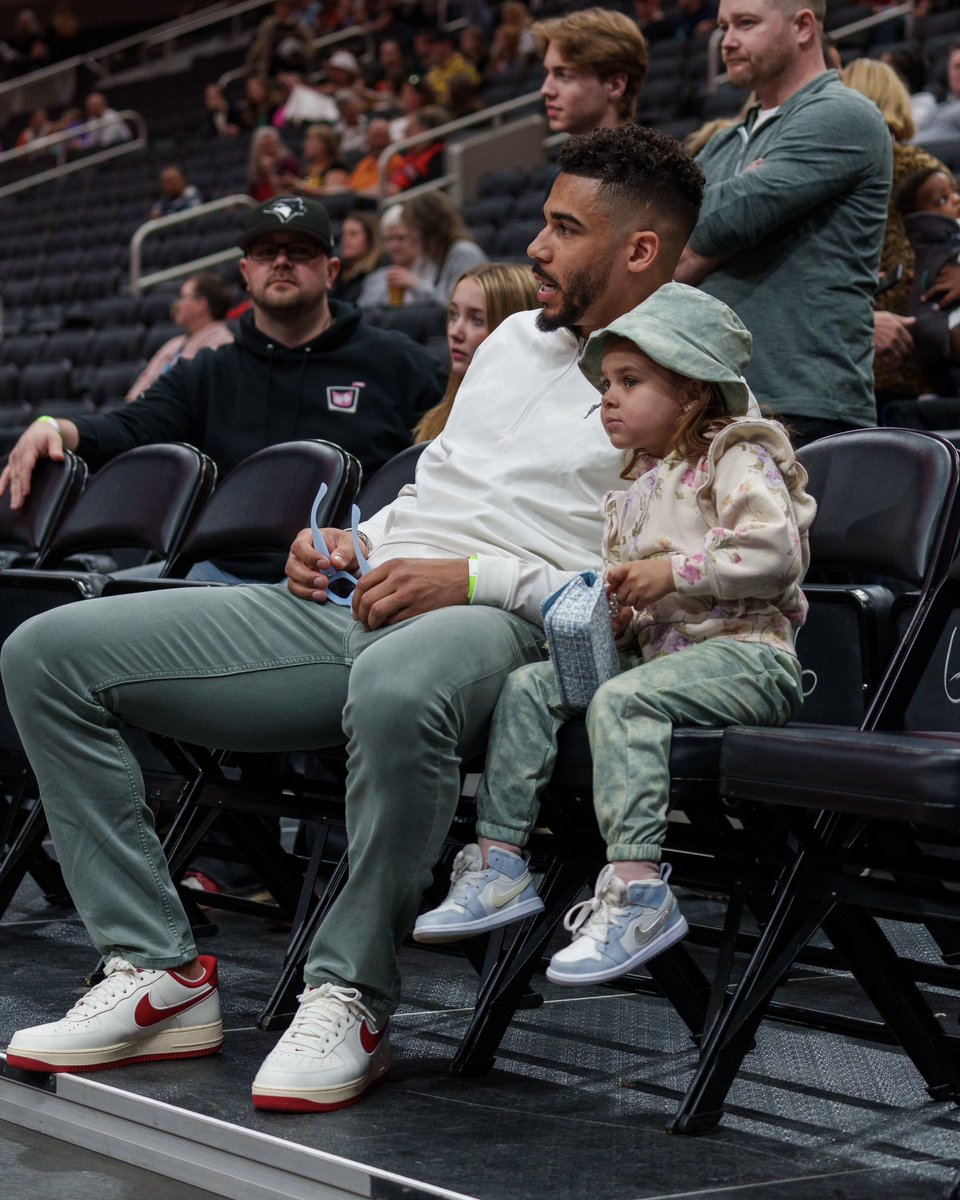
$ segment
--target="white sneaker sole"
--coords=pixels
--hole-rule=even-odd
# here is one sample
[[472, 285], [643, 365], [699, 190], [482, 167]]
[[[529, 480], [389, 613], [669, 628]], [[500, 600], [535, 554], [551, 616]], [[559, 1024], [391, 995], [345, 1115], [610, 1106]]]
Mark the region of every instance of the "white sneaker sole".
[[252, 1099], [254, 1107], [261, 1110], [285, 1112], [319, 1112], [336, 1110], [359, 1102], [369, 1090], [387, 1078], [391, 1064], [391, 1056], [388, 1051], [371, 1071], [356, 1079], [337, 1086], [323, 1088], [279, 1087], [270, 1087], [254, 1084], [252, 1088]]
[[450, 942], [477, 935], [503, 927], [544, 911], [543, 903], [538, 897], [507, 907], [486, 917], [440, 926], [415, 927], [412, 934], [414, 941], [425, 944]]
[[573, 966], [567, 971], [555, 968], [553, 961], [547, 966], [546, 977], [552, 982], [565, 985], [592, 984], [607, 982], [625, 974], [653, 958], [683, 938], [687, 933], [689, 928], [686, 919], [681, 915], [680, 920], [666, 929], [621, 964], [594, 971], [575, 970]]
[[51, 1049], [27, 1043], [9, 1047], [6, 1054], [7, 1065], [21, 1070], [50, 1073], [80, 1073], [118, 1067], [132, 1063], [204, 1056], [215, 1053], [220, 1049], [223, 1039], [222, 1021], [199, 1026], [163, 1031], [144, 1038], [110, 1045], [73, 1050], [62, 1048]]

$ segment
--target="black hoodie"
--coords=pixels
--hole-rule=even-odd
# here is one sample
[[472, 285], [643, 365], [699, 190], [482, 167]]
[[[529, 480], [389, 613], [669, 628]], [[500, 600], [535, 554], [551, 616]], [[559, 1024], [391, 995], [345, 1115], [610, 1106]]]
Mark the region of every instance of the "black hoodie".
[[[435, 357], [405, 335], [361, 322], [361, 311], [353, 305], [330, 301], [333, 323], [315, 340], [291, 349], [272, 343], [254, 324], [252, 313], [244, 314], [234, 343], [201, 352], [191, 361], [180, 360], [134, 402], [112, 412], [75, 419], [79, 435], [78, 453], [94, 469], [125, 450], [144, 444], [183, 441], [198, 447], [216, 462], [221, 478], [242, 459], [264, 447], [298, 439], [321, 438], [338, 444], [361, 460], [365, 478], [411, 442], [411, 431], [422, 413], [439, 401], [443, 391], [445, 372]], [[282, 578], [285, 555], [252, 555], [240, 558], [216, 560], [220, 567], [245, 579], [270, 581]]]
[[252, 313], [243, 315], [235, 342], [176, 363], [139, 398], [122, 409], [75, 419], [80, 438], [77, 452], [94, 469], [126, 449], [146, 444], [184, 440], [208, 454], [217, 464], [221, 477], [241, 460], [262, 447], [305, 438], [323, 438], [341, 446], [361, 460], [365, 478], [411, 442], [411, 431], [421, 414], [441, 399], [446, 373], [430, 353], [403, 334], [362, 323], [359, 308], [331, 300], [332, 324], [319, 337], [299, 347], [287, 348], [272, 342], [255, 326]]

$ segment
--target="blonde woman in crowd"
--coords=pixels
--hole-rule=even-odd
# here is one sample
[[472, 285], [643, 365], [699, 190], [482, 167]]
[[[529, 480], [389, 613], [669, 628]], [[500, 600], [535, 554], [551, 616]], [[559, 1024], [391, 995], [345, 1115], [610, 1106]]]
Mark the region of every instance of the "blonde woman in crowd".
[[904, 268], [900, 281], [880, 294], [876, 302], [876, 356], [874, 365], [875, 387], [880, 396], [914, 396], [925, 387], [914, 352], [909, 326], [905, 324], [915, 258], [914, 252], [893, 198], [906, 177], [919, 169], [930, 167], [950, 173], [947, 168], [921, 147], [908, 144], [916, 132], [909, 92], [893, 68], [878, 60], [862, 58], [850, 63], [841, 73], [843, 81], [876, 104], [890, 132], [893, 152], [893, 180], [880, 264], [881, 278], [893, 279], [899, 265]]
[[486, 263], [466, 271], [457, 281], [450, 300], [447, 319], [447, 336], [452, 366], [443, 399], [425, 414], [414, 430], [414, 442], [430, 441], [442, 432], [449, 417], [459, 386], [478, 347], [508, 315], [538, 307], [536, 282], [529, 267], [520, 264]]

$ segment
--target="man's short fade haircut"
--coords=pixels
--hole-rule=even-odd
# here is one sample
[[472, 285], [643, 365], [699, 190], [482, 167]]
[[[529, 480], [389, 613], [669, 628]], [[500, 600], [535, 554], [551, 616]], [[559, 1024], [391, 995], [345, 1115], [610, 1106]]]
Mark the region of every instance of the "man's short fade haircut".
[[617, 103], [617, 115], [624, 120], [633, 120], [637, 100], [646, 75], [648, 60], [647, 42], [637, 25], [623, 13], [592, 7], [561, 16], [537, 22], [531, 28], [541, 58], [546, 53], [548, 45], [553, 44], [564, 60], [575, 68], [592, 72], [603, 82], [618, 74], [626, 75], [626, 88]]
[[662, 236], [669, 232], [685, 244], [696, 225], [703, 197], [704, 177], [701, 168], [676, 139], [655, 129], [634, 125], [600, 129], [568, 139], [561, 148], [558, 161], [561, 173], [596, 180], [612, 202], [615, 211], [631, 219], [641, 219]]

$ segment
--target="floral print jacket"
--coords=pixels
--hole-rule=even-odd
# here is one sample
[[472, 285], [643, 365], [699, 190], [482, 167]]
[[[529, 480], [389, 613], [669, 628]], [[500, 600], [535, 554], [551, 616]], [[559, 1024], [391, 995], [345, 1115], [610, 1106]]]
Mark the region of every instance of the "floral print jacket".
[[795, 630], [802, 624], [808, 608], [800, 586], [809, 562], [808, 531], [816, 510], [815, 501], [803, 490], [807, 478], [782, 427], [776, 421], [744, 416], [719, 429], [705, 454], [697, 462], [672, 453], [663, 459], [644, 457], [637, 463], [635, 480], [628, 490], [608, 492], [604, 497], [605, 527], [603, 549], [605, 565], [641, 559], [670, 558], [676, 590], [636, 614], [620, 647], [640, 652], [645, 661], [713, 637], [760, 642], [793, 654]]

